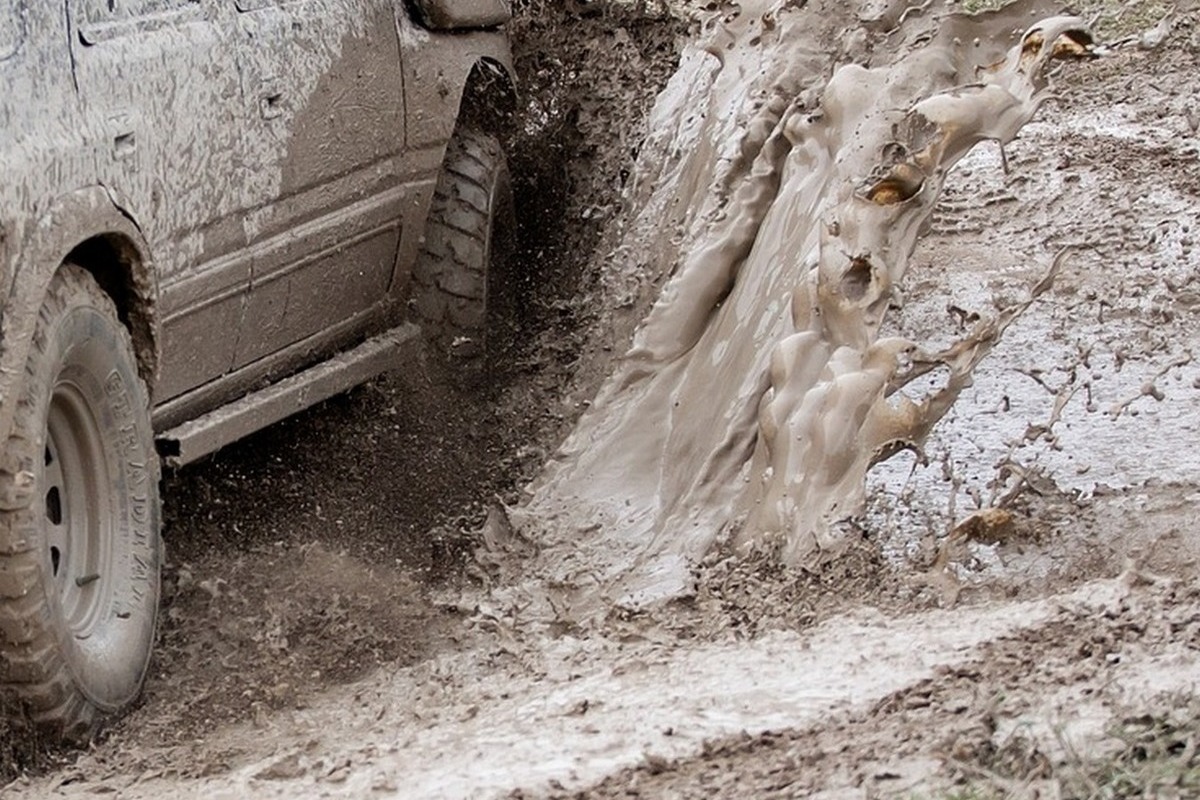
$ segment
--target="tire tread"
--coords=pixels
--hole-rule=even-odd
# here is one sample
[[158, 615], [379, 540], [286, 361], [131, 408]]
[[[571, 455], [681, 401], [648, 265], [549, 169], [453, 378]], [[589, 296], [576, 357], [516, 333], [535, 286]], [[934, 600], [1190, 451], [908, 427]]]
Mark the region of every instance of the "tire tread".
[[[92, 737], [105, 717], [75, 685], [65, 658], [60, 651], [50, 619], [51, 611], [40, 585], [41, 553], [29, 544], [28, 530], [38, 524], [36, 502], [31, 493], [24, 503], [0, 511], [0, 692], [16, 699], [39, 729], [72, 742], [83, 743]], [[39, 314], [40, 323], [34, 335], [25, 368], [26, 386], [17, 404], [11, 432], [5, 442], [5, 464], [16, 462], [19, 470], [32, 471], [38, 439], [39, 409], [44, 402], [47, 388], [36, 384], [36, 356], [48, 352], [47, 326], [73, 304], [86, 303], [104, 313], [119, 332], [129, 353], [135, 352], [129, 332], [119, 320], [115, 306], [87, 271], [75, 264], [65, 263], [51, 282]], [[135, 401], [148, 408], [147, 391], [143, 381], [137, 380]], [[159, 473], [158, 459], [149, 459], [150, 479], [157, 484]], [[16, 480], [19, 475], [0, 475], [0, 480]], [[144, 442], [148, 452], [154, 453], [152, 442]]]
[[450, 141], [435, 190], [421, 251], [413, 270], [412, 308], [439, 353], [451, 353], [460, 361], [482, 358], [486, 334], [487, 276], [489, 244], [492, 235], [494, 194], [499, 181], [507, 181], [507, 164], [500, 143], [491, 135], [470, 129], [460, 129]]

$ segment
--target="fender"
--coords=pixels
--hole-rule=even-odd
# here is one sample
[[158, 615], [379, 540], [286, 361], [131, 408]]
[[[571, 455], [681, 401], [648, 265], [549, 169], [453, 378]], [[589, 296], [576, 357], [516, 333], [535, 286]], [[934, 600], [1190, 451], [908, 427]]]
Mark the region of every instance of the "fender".
[[[502, 32], [481, 30], [468, 32], [432, 33], [420, 27], [402, 14], [400, 34], [405, 82], [405, 98], [409, 111], [407, 123], [408, 147], [414, 149], [446, 144], [456, 124], [468, 81], [473, 71], [480, 66], [494, 70], [508, 90], [515, 95], [516, 78], [508, 41]], [[414, 113], [412, 109], [419, 109], [422, 113]], [[438, 151], [438, 164], [442, 154]]]
[[[24, 241], [10, 243], [15, 251], [12, 258], [13, 267], [0, 322], [0, 437], [8, 437], [40, 308], [55, 272], [73, 251], [88, 240], [102, 239], [118, 258], [109, 275], [125, 296], [113, 299], [126, 313], [142, 377], [151, 389], [158, 365], [157, 281], [147, 241], [125, 202], [114, 189], [96, 184], [67, 194], [54, 201], [26, 230]], [[94, 272], [98, 265], [84, 263]]]

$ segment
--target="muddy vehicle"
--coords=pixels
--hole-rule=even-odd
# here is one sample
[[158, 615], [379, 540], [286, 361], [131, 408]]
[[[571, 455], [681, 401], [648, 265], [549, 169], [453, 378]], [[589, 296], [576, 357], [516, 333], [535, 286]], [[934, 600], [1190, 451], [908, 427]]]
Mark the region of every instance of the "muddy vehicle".
[[505, 159], [494, 133], [514, 93], [503, 0], [71, 0], [56, 4], [27, 0], [0, 0], [0, 277], [5, 292], [0, 321], [0, 690], [45, 730], [78, 741], [136, 700], [155, 640], [160, 561], [159, 464], [182, 465], [399, 364], [424, 329], [463, 358], [479, 355], [486, 319], [487, 269], [504, 254], [511, 236], [511, 195]]

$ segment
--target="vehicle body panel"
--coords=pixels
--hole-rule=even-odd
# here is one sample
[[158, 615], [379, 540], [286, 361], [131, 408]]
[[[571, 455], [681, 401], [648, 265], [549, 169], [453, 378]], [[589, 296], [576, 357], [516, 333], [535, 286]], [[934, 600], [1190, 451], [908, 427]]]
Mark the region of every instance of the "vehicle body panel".
[[407, 171], [404, 161], [404, 102], [394, 7], [385, 0], [302, 0], [285, 4], [238, 7], [238, 57], [246, 100], [247, 140], [255, 145], [248, 158], [254, 206], [250, 216], [253, 281], [233, 366], [241, 367], [382, 301], [388, 291], [399, 233], [399, 206]]
[[[247, 244], [238, 219], [247, 205], [239, 176], [243, 171], [244, 137], [240, 135], [240, 85], [220, 3], [166, 0], [111, 4], [106, 0], [69, 0], [73, 72], [82, 114], [96, 160], [95, 182], [118, 189], [128, 200], [128, 211], [148, 236], [162, 299], [163, 369], [156, 386], [156, 395], [171, 395], [229, 370], [249, 279], [249, 264], [237, 255]], [[181, 282], [190, 290], [181, 298], [176, 295]]]
[[[94, 0], [0, 0], [0, 127], [0, 289], [0, 435], [5, 437], [41, 298], [55, 269], [83, 243], [102, 240], [113, 263], [90, 264], [101, 283], [124, 286], [118, 305], [132, 331], [143, 376], [152, 388], [156, 427], [181, 424], [399, 322], [441, 158], [472, 70], [483, 61], [511, 74], [507, 43], [501, 31], [431, 33], [412, 22], [401, 0]], [[14, 476], [20, 465], [0, 464], [0, 472]]]

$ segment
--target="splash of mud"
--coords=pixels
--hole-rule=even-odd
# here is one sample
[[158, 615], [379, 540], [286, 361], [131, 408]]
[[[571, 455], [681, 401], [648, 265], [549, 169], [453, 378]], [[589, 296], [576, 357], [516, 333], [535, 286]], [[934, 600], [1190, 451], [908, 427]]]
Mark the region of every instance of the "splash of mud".
[[[914, 342], [877, 335], [949, 168], [978, 143], [1011, 141], [1048, 95], [1047, 70], [1055, 60], [1092, 56], [1091, 38], [1083, 21], [1028, 1], [976, 17], [946, 14], [932, 1], [913, 11], [901, 3], [852, 3], [749, 0], [709, 22], [659, 102], [650, 130], [667, 131], [644, 148], [632, 196], [642, 209], [628, 235], [653, 244], [648, 251], [670, 278], [622, 362], [515, 517], [547, 545], [556, 582], [633, 607], [687, 590], [687, 565], [727, 537], [740, 547], [770, 546], [789, 564], [812, 567], [835, 554], [864, 501], [865, 474], [872, 464], [902, 448], [916, 448], [970, 382], [972, 370], [1021, 311], [1048, 287], [1054, 269], [1019, 305], [1002, 311], [944, 352], [926, 353]], [[934, 369], [945, 377], [937, 389], [915, 398], [900, 390]]]

